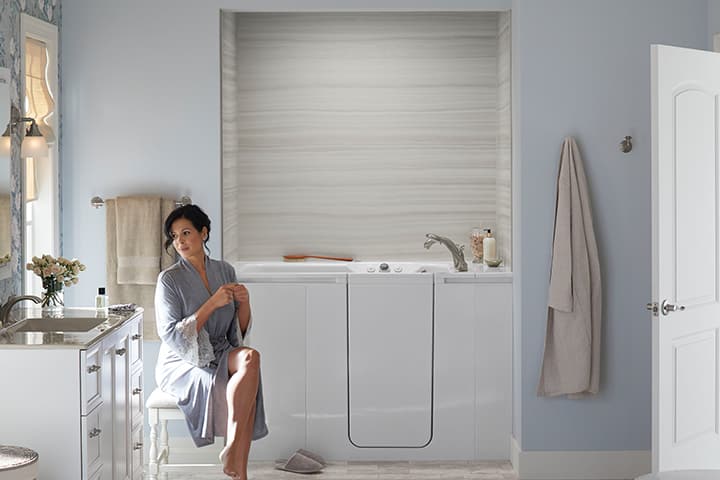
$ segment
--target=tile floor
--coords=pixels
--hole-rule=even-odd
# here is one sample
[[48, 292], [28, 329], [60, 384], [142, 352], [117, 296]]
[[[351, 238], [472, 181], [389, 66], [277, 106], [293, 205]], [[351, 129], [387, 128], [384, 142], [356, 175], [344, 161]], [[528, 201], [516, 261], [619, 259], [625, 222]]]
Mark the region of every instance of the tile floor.
[[[273, 462], [252, 462], [249, 468], [249, 480], [288, 480], [292, 479], [323, 480], [479, 480], [517, 480], [517, 476], [509, 462], [499, 461], [477, 462], [449, 462], [445, 461], [413, 462], [391, 461], [393, 462], [329, 462], [324, 471], [318, 474], [302, 475], [276, 470]], [[220, 480], [227, 479], [218, 467], [217, 473], [206, 469], [201, 473], [184, 472], [180, 473], [170, 472], [167, 480]]]

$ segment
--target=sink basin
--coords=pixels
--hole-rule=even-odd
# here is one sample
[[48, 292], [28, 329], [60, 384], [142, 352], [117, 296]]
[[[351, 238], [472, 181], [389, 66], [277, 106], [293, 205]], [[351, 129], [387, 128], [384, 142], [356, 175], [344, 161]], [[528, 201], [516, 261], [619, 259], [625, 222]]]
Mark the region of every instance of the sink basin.
[[71, 317], [67, 318], [30, 318], [22, 321], [16, 332], [87, 332], [105, 321], [105, 318], [85, 317]]

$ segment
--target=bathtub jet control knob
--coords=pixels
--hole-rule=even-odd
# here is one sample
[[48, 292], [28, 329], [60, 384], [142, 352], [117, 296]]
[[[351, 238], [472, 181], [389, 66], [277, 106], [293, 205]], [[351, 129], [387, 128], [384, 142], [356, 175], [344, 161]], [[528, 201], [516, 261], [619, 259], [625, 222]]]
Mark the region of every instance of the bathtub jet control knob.
[[386, 263], [381, 263], [379, 266], [380, 271], [385, 272], [389, 271], [389, 265]]

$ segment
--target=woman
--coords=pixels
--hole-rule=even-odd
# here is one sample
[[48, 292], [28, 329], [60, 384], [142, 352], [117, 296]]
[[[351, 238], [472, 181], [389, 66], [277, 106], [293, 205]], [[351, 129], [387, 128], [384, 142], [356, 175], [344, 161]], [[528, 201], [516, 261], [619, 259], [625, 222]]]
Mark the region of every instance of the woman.
[[246, 287], [237, 283], [234, 270], [227, 262], [210, 259], [205, 252], [210, 230], [210, 219], [197, 205], [185, 205], [171, 212], [164, 224], [166, 250], [171, 244], [181, 257], [177, 263], [160, 273], [155, 294], [157, 329], [162, 340], [156, 370], [156, 380], [161, 389], [175, 396], [185, 416], [192, 438], [198, 447], [214, 443], [214, 436], [226, 436], [226, 445], [220, 456], [224, 473], [234, 479], [246, 480], [250, 441], [267, 436], [259, 369], [259, 353], [243, 344], [251, 325], [249, 296]]

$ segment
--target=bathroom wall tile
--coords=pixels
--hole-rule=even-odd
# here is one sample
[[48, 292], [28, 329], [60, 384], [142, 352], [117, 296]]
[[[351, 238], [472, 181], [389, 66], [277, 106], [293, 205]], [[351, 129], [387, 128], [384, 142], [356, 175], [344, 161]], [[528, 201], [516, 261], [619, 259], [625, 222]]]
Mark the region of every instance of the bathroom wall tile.
[[443, 247], [423, 249], [424, 235], [431, 231], [467, 245], [471, 228], [478, 225], [496, 227], [496, 181], [498, 129], [497, 57], [498, 29], [497, 13], [335, 13], [313, 14], [263, 13], [225, 15], [223, 19], [223, 217], [223, 255], [226, 260], [277, 259], [287, 253], [318, 253], [359, 258], [451, 260]]
[[511, 267], [512, 263], [512, 181], [511, 116], [511, 33], [510, 12], [500, 12], [498, 16], [498, 95], [497, 99], [498, 121], [496, 176], [496, 197], [497, 223], [496, 227], [498, 254], [503, 259], [506, 267]]

